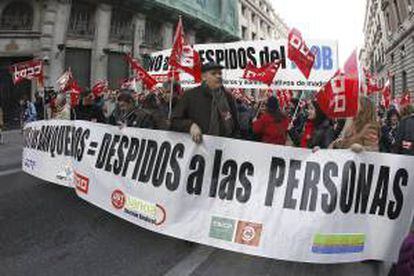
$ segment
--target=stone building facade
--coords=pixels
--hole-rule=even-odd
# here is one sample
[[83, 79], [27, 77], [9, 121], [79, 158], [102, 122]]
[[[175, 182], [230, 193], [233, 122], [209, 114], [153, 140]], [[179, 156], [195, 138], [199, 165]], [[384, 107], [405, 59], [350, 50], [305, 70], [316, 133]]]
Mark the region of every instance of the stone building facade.
[[241, 39], [246, 40], [273, 39], [287, 38], [289, 30], [289, 28], [276, 12], [268, 0], [239, 0], [239, 11], [240, 31]]
[[364, 34], [365, 34], [364, 59], [362, 63], [373, 72], [379, 75], [381, 82], [385, 83], [389, 76], [393, 95], [395, 96], [410, 91], [414, 97], [414, 4], [414, 0], [368, 0], [365, 19]]
[[90, 87], [96, 80], [108, 79], [111, 87], [118, 87], [119, 80], [130, 75], [129, 69], [123, 58], [125, 53], [132, 52], [134, 56], [144, 62], [145, 56], [155, 51], [171, 47], [176, 23], [182, 14], [187, 40], [191, 43], [203, 43], [217, 41], [232, 41], [239, 40], [238, 5], [237, 0], [114, 0], [1, 0], [0, 5], [0, 103], [5, 113], [6, 120], [10, 123], [16, 121], [16, 112], [18, 108], [18, 100], [24, 95], [33, 96], [37, 88], [35, 83], [26, 81], [16, 86], [12, 85], [8, 68], [11, 64], [36, 58], [45, 60], [45, 86], [55, 86], [56, 79], [69, 67], [81, 86]]

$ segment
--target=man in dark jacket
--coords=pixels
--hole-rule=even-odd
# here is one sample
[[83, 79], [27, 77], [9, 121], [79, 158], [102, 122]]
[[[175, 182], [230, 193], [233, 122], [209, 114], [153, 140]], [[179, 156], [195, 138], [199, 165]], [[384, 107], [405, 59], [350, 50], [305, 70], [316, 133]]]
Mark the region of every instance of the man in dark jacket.
[[414, 156], [414, 113], [411, 113], [411, 115], [409, 115], [402, 119], [399, 125], [398, 130], [396, 137], [395, 149], [394, 152], [399, 154], [410, 155]]
[[226, 92], [222, 83], [222, 66], [215, 63], [209, 63], [202, 66], [202, 79], [203, 81], [201, 85], [186, 92], [177, 105], [174, 110], [171, 124], [172, 130], [190, 133], [194, 142], [200, 143], [202, 139], [202, 134], [205, 134], [217, 136], [232, 137], [234, 138], [239, 136], [239, 126], [236, 107], [233, 99], [230, 93]]
[[85, 90], [81, 95], [81, 103], [72, 110], [71, 117], [72, 115], [72, 119], [89, 121], [101, 123], [105, 123], [106, 120], [104, 115], [102, 109], [97, 106], [94, 101], [94, 97], [93, 93], [89, 90]]

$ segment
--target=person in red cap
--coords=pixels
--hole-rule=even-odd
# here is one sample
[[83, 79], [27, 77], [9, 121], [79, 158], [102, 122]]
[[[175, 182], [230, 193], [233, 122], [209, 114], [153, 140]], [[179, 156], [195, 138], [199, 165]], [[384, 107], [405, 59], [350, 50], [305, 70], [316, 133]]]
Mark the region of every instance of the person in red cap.
[[186, 92], [180, 100], [174, 110], [171, 123], [171, 129], [177, 131], [190, 133], [194, 142], [199, 143], [202, 141], [202, 134], [206, 134], [210, 135], [236, 138], [239, 134], [239, 125], [237, 115], [237, 110], [232, 96], [223, 88], [222, 71], [223, 67], [216, 63], [208, 63], [202, 66], [202, 84]]

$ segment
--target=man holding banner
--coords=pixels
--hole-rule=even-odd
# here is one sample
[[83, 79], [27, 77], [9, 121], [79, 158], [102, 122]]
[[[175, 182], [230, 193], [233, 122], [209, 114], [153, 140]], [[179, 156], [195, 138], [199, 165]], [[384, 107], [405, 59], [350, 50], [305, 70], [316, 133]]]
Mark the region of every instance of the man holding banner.
[[237, 137], [239, 130], [236, 107], [232, 95], [225, 91], [222, 82], [222, 66], [216, 63], [208, 63], [202, 66], [202, 85], [186, 92], [175, 108], [172, 119], [172, 129], [178, 131], [190, 133], [194, 142], [201, 143], [203, 133], [216, 136]]

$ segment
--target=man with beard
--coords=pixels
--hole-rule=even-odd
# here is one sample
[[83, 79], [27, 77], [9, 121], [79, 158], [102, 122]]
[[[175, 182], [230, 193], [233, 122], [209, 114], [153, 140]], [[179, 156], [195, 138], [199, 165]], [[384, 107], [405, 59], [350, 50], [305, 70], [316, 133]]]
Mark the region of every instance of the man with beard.
[[239, 137], [239, 126], [236, 107], [233, 99], [230, 93], [226, 92], [222, 83], [222, 66], [215, 63], [208, 63], [202, 66], [202, 84], [186, 92], [180, 100], [174, 110], [171, 124], [172, 130], [190, 133], [194, 142], [201, 143], [203, 133], [209, 135], [229, 137]]

